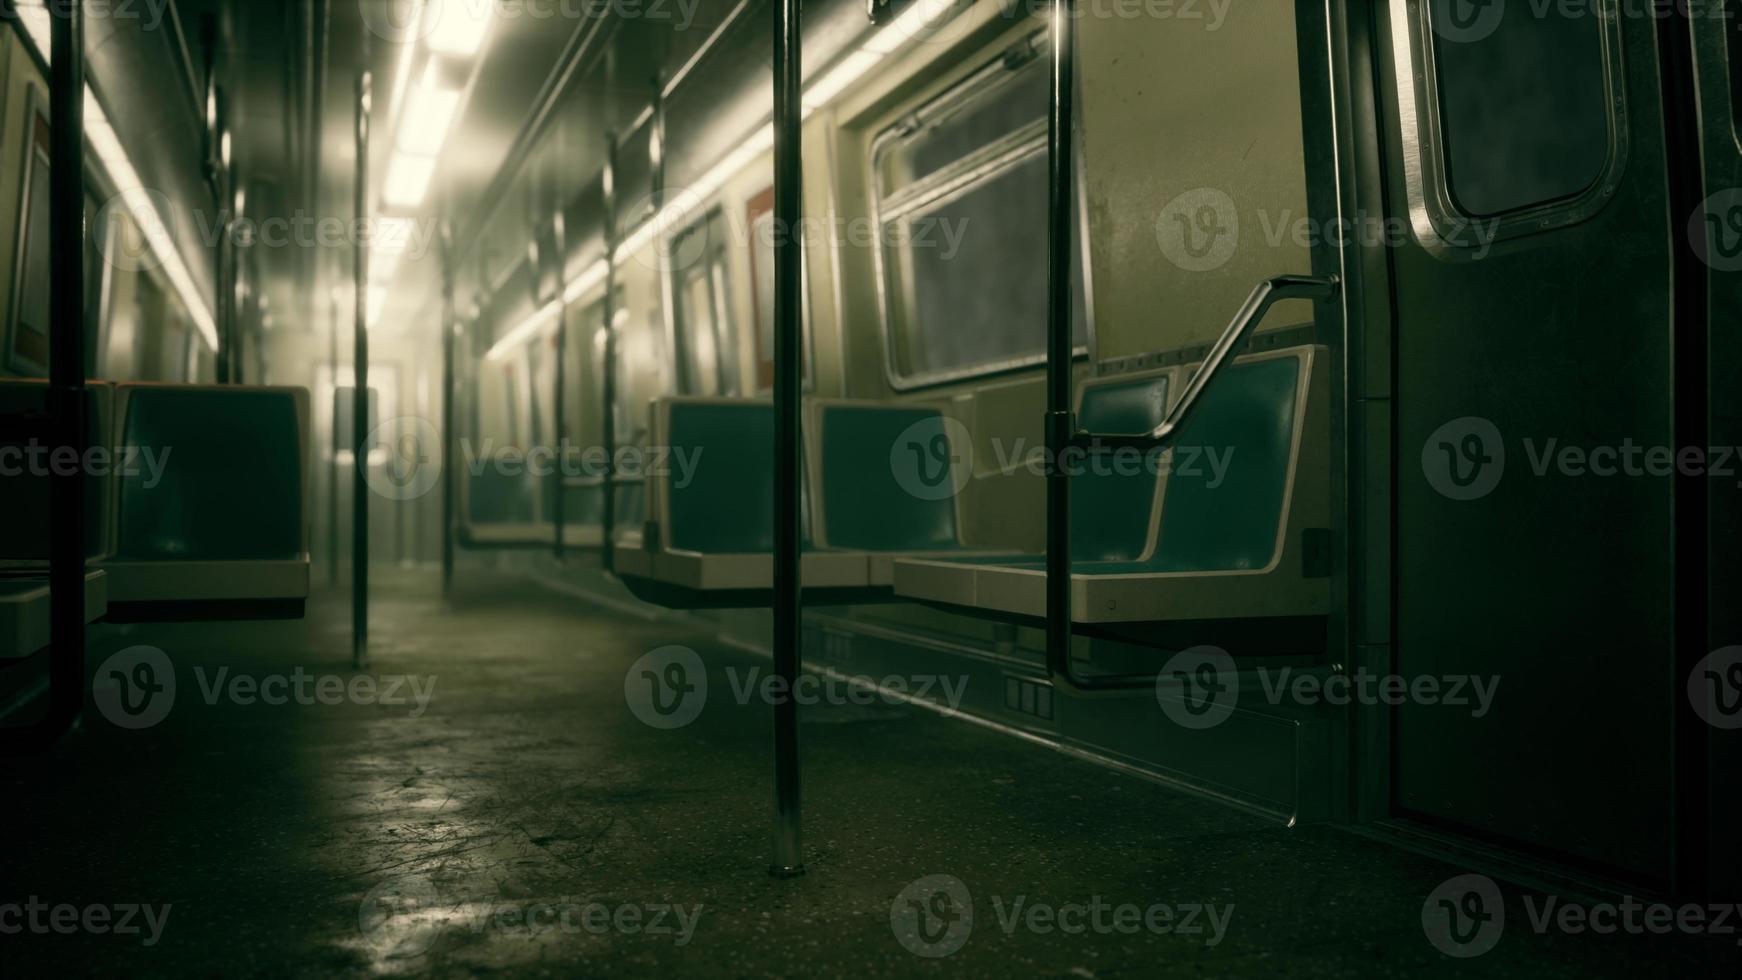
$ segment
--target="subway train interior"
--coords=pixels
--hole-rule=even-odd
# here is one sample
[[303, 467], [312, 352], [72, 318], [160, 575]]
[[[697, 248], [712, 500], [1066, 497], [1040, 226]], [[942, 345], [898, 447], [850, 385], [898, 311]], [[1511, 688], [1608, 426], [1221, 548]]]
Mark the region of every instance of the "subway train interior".
[[0, 973], [138, 975], [1737, 976], [1742, 949], [1742, 0], [3, 0], [0, 31]]

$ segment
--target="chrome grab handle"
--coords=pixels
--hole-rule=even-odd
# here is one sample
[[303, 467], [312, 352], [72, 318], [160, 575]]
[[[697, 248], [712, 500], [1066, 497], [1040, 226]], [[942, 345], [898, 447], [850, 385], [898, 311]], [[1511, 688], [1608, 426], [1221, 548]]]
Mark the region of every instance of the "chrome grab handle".
[[1256, 287], [1211, 349], [1177, 402], [1161, 424], [1149, 433], [1093, 433], [1079, 429], [1072, 434], [1071, 445], [1100, 451], [1130, 447], [1149, 449], [1168, 445], [1196, 411], [1205, 391], [1276, 303], [1292, 299], [1333, 300], [1340, 292], [1340, 281], [1337, 276], [1320, 277], [1285, 275], [1264, 281]]

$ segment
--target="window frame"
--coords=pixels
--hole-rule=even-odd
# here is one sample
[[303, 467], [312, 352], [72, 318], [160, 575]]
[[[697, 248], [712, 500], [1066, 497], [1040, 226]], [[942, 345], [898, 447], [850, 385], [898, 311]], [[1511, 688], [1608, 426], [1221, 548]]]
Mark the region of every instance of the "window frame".
[[[1443, 125], [1433, 23], [1434, 4], [1443, 0], [1390, 0], [1393, 53], [1405, 181], [1412, 228], [1420, 245], [1443, 258], [1470, 259], [1496, 242], [1564, 228], [1592, 218], [1608, 204], [1626, 171], [1630, 148], [1629, 127], [1622, 58], [1621, 17], [1614, 0], [1600, 0], [1599, 31], [1603, 46], [1605, 114], [1608, 121], [1608, 152], [1596, 181], [1578, 194], [1489, 216], [1475, 216], [1460, 209], [1451, 191], [1447, 145]], [[1469, 234], [1474, 227], [1493, 227], [1491, 239]]]
[[[941, 91], [914, 100], [876, 133], [868, 148], [866, 162], [870, 219], [878, 237], [872, 247], [879, 326], [886, 382], [897, 392], [908, 392], [1021, 371], [1047, 363], [1046, 352], [935, 371], [907, 371], [902, 363], [902, 339], [898, 337], [892, 310], [896, 301], [882, 231], [890, 221], [969, 192], [1039, 156], [1044, 158], [1047, 150], [1047, 124], [1044, 118], [1005, 136], [891, 195], [886, 189], [882, 164], [886, 153], [925, 122], [951, 114], [971, 104], [975, 95], [1005, 78], [1014, 56], [1024, 58], [1014, 69], [1022, 70], [1047, 56], [1050, 31], [1043, 29], [997, 46], [988, 57], [986, 48], [975, 53], [983, 62]], [[1076, 199], [1078, 262], [1084, 297], [1085, 342], [1073, 347], [1073, 361], [1092, 361], [1097, 347], [1092, 267], [1081, 132], [1072, 133], [1073, 176]], [[1073, 93], [1080, 114], [1081, 80]]]
[[709, 394], [693, 390], [688, 335], [693, 323], [685, 288], [695, 277], [691, 268], [680, 266], [673, 256], [690, 235], [702, 235], [704, 252], [695, 264], [705, 268], [711, 311], [711, 324], [716, 350], [715, 366], [717, 390], [710, 397], [739, 397], [742, 389], [740, 340], [732, 293], [732, 250], [729, 241], [717, 241], [709, 229], [717, 221], [723, 234], [730, 237], [730, 220], [721, 202], [715, 201], [659, 244], [659, 254], [666, 271], [664, 281], [668, 311], [669, 340], [672, 348], [677, 393], [685, 396]]
[[[774, 391], [775, 353], [771, 346], [765, 347], [761, 330], [764, 298], [758, 294], [758, 226], [766, 217], [772, 223], [774, 207], [774, 187], [770, 184], [747, 200], [744, 205], [749, 245], [747, 253], [755, 362], [754, 393], [760, 397]], [[801, 331], [803, 350], [801, 365], [803, 371], [802, 390], [807, 393], [815, 391], [816, 366], [810, 269], [809, 242], [802, 238], [802, 226], [800, 239], [802, 304]], [[774, 310], [768, 309], [769, 319], [774, 320]]]

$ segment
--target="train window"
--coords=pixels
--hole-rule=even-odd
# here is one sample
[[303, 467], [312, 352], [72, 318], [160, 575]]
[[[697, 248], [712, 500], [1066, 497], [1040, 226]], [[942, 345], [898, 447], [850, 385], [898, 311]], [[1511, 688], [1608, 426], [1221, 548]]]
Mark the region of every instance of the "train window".
[[673, 318], [681, 394], [730, 397], [739, 393], [735, 337], [729, 301], [727, 260], [728, 234], [724, 213], [716, 210], [678, 235], [671, 243], [669, 255], [673, 301]]
[[502, 376], [502, 386], [504, 418], [506, 425], [508, 446], [522, 446], [520, 427], [520, 384], [519, 373], [515, 364], [504, 365]]
[[34, 84], [26, 92], [27, 147], [23, 155], [24, 169], [12, 282], [18, 285], [13, 294], [6, 367], [22, 375], [47, 376], [49, 364], [49, 255], [50, 127], [46, 114], [46, 101]]
[[[747, 204], [747, 216], [751, 237], [750, 255], [753, 310], [757, 331], [757, 387], [759, 392], [771, 391], [774, 385], [774, 342], [775, 296], [773, 190], [771, 186]], [[801, 270], [803, 313], [802, 333], [805, 350], [802, 360], [803, 382], [807, 390], [812, 386], [813, 364], [810, 284], [807, 267]]]
[[547, 430], [549, 414], [554, 406], [555, 365], [552, 339], [540, 336], [526, 345], [528, 434], [529, 445], [533, 447], [549, 447], [556, 443], [553, 434]]
[[1625, 141], [1623, 105], [1616, 88], [1619, 47], [1612, 0], [1597, 0], [1606, 7], [1598, 17], [1586, 5], [1491, 4], [1472, 8], [1456, 0], [1431, 0], [1421, 6], [1422, 19], [1417, 28], [1418, 56], [1428, 69], [1414, 74], [1422, 103], [1423, 166], [1434, 186], [1419, 189], [1442, 232], [1470, 219], [1528, 215], [1516, 225], [1532, 232], [1553, 224], [1578, 220], [1602, 205], [1604, 188], [1617, 178]]
[[[647, 426], [645, 402], [638, 406], [633, 372], [636, 357], [646, 357], [645, 340], [627, 331], [632, 318], [624, 305], [625, 299], [619, 290], [615, 298], [616, 304], [614, 318], [616, 325], [614, 438], [619, 445], [636, 444], [644, 437]], [[590, 369], [597, 388], [596, 398], [602, 399], [607, 339], [604, 329], [604, 306], [601, 300], [588, 307], [583, 316], [584, 322], [592, 333], [591, 346], [592, 356]]]
[[[894, 380], [907, 387], [1035, 364], [1044, 359], [1047, 299], [1047, 186], [1046, 130], [1049, 84], [1043, 34], [1025, 40], [968, 79], [883, 132], [874, 144], [872, 165], [878, 182], [875, 205], [880, 238], [877, 255], [883, 283], [885, 321]], [[1076, 322], [1080, 344], [1087, 344], [1086, 304], [1078, 281]]]

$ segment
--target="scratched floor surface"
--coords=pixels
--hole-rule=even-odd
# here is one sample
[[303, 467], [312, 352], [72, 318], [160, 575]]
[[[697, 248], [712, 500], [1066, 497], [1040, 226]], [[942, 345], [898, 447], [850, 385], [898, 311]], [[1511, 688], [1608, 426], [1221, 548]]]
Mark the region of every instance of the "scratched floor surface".
[[[97, 712], [49, 756], [0, 768], [0, 973], [30, 975], [587, 975], [1362, 976], [1431, 973], [1522, 976], [1736, 975], [1728, 942], [1535, 933], [1521, 895], [1508, 889], [1505, 931], [1490, 953], [1468, 960], [1447, 959], [1423, 934], [1423, 902], [1461, 869], [1331, 828], [1289, 829], [961, 722], [887, 704], [806, 708], [803, 730], [808, 876], [785, 882], [767, 876], [770, 803], [769, 709], [732, 693], [761, 662], [682, 627], [630, 619], [523, 583], [471, 575], [453, 609], [441, 609], [427, 576], [394, 574], [378, 585], [371, 684], [355, 688], [348, 669], [349, 609], [342, 596], [322, 595], [302, 623], [106, 630], [91, 661], [146, 644], [173, 662], [175, 700], [160, 722], [131, 731]], [[625, 674], [646, 652], [686, 644], [707, 660], [710, 695], [694, 723], [668, 730], [644, 724], [625, 700]]]

